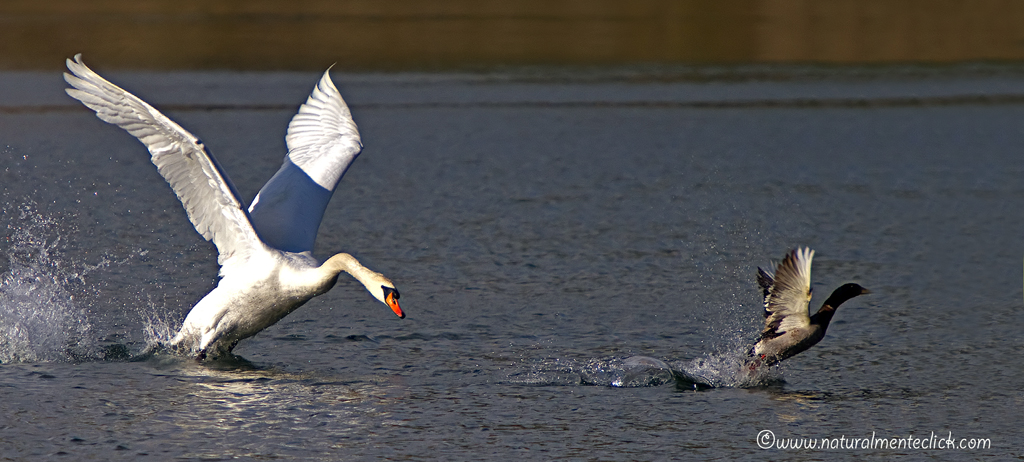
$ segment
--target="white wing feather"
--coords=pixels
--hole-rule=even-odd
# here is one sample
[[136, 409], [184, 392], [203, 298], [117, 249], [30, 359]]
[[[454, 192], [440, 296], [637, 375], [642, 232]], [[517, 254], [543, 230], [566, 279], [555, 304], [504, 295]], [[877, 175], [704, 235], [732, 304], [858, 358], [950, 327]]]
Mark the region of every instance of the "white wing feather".
[[67, 93], [94, 111], [101, 120], [119, 126], [140, 140], [151, 153], [151, 160], [179, 198], [196, 230], [206, 239], [214, 243], [219, 253], [218, 261], [222, 266], [221, 275], [226, 272], [225, 266], [236, 256], [243, 260], [255, 249], [262, 245], [252, 227], [241, 202], [223, 171], [197, 138], [142, 100], [99, 76], [85, 65], [79, 53], [73, 60], [67, 60], [68, 69], [75, 75], [64, 73], [65, 80], [74, 88], [65, 89]]
[[330, 79], [328, 70], [323, 75], [316, 87], [289, 124], [286, 137], [289, 158], [319, 185], [331, 192], [346, 170], [362, 149], [359, 133], [348, 108], [338, 90]]

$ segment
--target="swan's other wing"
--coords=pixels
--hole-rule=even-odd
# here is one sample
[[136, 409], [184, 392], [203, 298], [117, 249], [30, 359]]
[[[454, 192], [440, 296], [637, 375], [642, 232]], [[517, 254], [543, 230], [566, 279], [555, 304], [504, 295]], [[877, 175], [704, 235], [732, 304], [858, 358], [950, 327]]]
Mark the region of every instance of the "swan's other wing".
[[774, 274], [774, 282], [771, 286], [767, 295], [765, 308], [768, 314], [762, 338], [773, 338], [792, 329], [810, 326], [810, 319], [808, 313], [808, 304], [811, 298], [810, 280], [811, 266], [814, 251], [807, 248], [797, 248], [788, 254], [778, 266]]
[[64, 78], [73, 88], [66, 89], [67, 93], [94, 111], [101, 120], [119, 126], [138, 139], [148, 148], [153, 162], [179, 198], [196, 230], [206, 239], [214, 243], [219, 253], [218, 261], [222, 266], [222, 275], [227, 270], [223, 267], [234, 257], [244, 257], [260, 245], [236, 192], [228, 179], [213, 157], [208, 154], [200, 140], [142, 100], [99, 76], [82, 62], [80, 53], [67, 61], [67, 66], [73, 75], [65, 73]]
[[249, 209], [253, 226], [265, 244], [278, 249], [293, 252], [311, 251], [326, 207], [340, 179], [362, 149], [359, 133], [346, 104], [330, 78], [328, 69], [323, 75], [309, 97], [290, 122], [286, 137], [286, 143], [289, 151], [280, 170], [267, 182], [257, 195]]

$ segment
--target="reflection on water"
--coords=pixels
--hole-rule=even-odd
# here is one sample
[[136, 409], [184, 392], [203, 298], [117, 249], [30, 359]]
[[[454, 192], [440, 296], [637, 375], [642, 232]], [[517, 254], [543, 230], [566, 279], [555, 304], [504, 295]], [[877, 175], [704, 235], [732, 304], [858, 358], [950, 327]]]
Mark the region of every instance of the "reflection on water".
[[59, 363], [5, 365], [0, 371], [0, 412], [10, 417], [10, 424], [0, 428], [0, 437], [5, 443], [0, 451], [4, 459], [39, 460], [44, 456], [60, 455], [65, 448], [79, 448], [79, 454], [104, 454], [102, 460], [138, 460], [139, 456], [162, 455], [166, 458], [221, 460], [240, 458], [299, 458], [305, 460], [338, 460], [338, 452], [370, 443], [359, 437], [393, 424], [391, 410], [405, 395], [387, 382], [373, 377], [346, 377], [347, 382], [331, 375], [289, 374], [273, 370], [236, 367], [227, 371], [178, 357], [157, 356], [141, 362], [95, 362], [76, 365]]
[[[250, 439], [216, 449], [208, 447], [181, 456], [207, 459], [228, 458], [259, 453], [270, 445], [276, 453], [311, 454], [328, 454], [338, 444], [388, 419], [386, 408], [394, 400], [384, 387], [364, 382], [350, 386], [321, 378], [299, 376], [266, 370], [218, 370], [185, 360], [174, 358], [184, 370], [176, 371], [175, 376], [192, 376], [177, 388], [182, 400], [179, 408], [165, 413], [168, 421], [184, 433], [199, 437], [214, 435], [230, 439], [235, 435], [248, 435]], [[296, 440], [293, 435], [304, 435]], [[264, 435], [258, 439], [252, 435]]]
[[337, 61], [339, 69], [430, 69], [527, 65], [598, 65], [642, 63], [820, 62], [828, 63], [939, 62], [1023, 59], [1024, 47], [1024, 4], [1010, 0], [939, 0], [931, 1], [841, 0], [825, 2], [806, 0], [752, 0], [733, 2], [706, 0], [651, 0], [627, 2], [608, 0], [580, 2], [447, 0], [434, 2], [404, 0], [383, 2], [314, 0], [301, 2], [271, 2], [179, 0], [149, 1], [111, 0], [92, 2], [10, 0], [0, 3], [0, 69], [56, 69], [65, 57], [81, 52], [109, 66], [137, 68], [321, 69]]

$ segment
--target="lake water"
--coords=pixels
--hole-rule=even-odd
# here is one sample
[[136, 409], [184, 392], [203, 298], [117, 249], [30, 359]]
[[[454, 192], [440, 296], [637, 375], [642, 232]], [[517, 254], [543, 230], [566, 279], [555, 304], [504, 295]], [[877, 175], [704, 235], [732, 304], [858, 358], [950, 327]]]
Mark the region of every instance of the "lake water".
[[[192, 229], [182, 208], [137, 141], [64, 96], [59, 73], [0, 72], [0, 416], [0, 459], [190, 460], [267, 459], [344, 460], [643, 460], [1020, 458], [1024, 401], [1022, 257], [1024, 253], [1024, 73], [1014, 69], [764, 69], [687, 78], [628, 69], [613, 71], [536, 70], [498, 74], [334, 74], [361, 130], [365, 149], [339, 186], [320, 230], [316, 253], [350, 252], [397, 283], [408, 318], [401, 320], [344, 275], [335, 288], [236, 348], [237, 358], [207, 364], [163, 354], [140, 355], [150, 341], [176, 329], [192, 305], [215, 285], [216, 251]], [[114, 73], [108, 77], [160, 108], [206, 142], [248, 200], [282, 161], [286, 124], [319, 77], [314, 73]], [[732, 371], [762, 324], [755, 269], [804, 244], [815, 249], [813, 309], [839, 284], [856, 281], [873, 292], [842, 305], [824, 341], [751, 383]], [[660, 370], [640, 372], [626, 365], [631, 355], [651, 356], [677, 369], [714, 377], [723, 387], [697, 391]], [[907, 440], [891, 448], [761, 449], [758, 444], [795, 439], [847, 442], [870, 437]], [[990, 447], [938, 449], [932, 435], [966, 445], [984, 438]]]

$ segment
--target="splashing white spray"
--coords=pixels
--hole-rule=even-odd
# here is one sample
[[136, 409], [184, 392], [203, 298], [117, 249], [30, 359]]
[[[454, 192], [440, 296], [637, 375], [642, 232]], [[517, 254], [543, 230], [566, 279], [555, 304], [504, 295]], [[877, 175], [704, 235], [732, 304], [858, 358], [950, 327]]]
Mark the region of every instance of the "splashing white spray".
[[715, 353], [708, 353], [685, 364], [676, 366], [682, 371], [691, 376], [699, 378], [701, 382], [705, 383], [714, 387], [726, 387], [747, 388], [764, 386], [782, 381], [782, 375], [778, 368], [765, 366], [751, 367], [748, 356], [744, 350]]
[[9, 270], [0, 280], [0, 363], [74, 360], [79, 357], [90, 355], [94, 347], [90, 336], [91, 328], [86, 311], [76, 306], [73, 295], [66, 289], [73, 279], [81, 280], [82, 276], [63, 269], [59, 254], [64, 244], [58, 223], [34, 211], [34, 203], [18, 207], [13, 211], [7, 206], [1, 212], [8, 220], [6, 240], [11, 243], [7, 251]]

